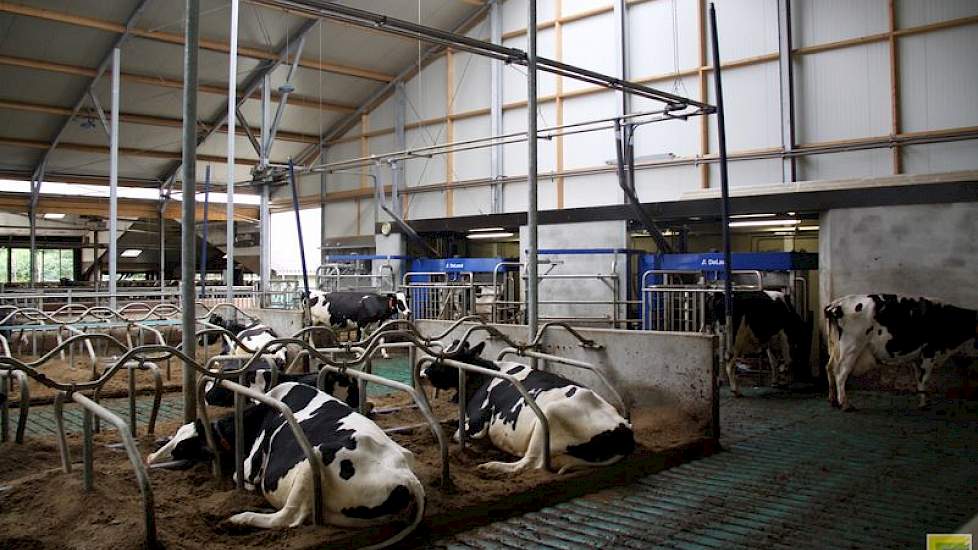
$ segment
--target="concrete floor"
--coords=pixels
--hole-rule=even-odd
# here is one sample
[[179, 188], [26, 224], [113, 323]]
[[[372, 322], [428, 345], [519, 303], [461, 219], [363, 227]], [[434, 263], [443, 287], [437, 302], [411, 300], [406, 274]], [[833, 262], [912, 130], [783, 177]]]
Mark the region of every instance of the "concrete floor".
[[857, 392], [852, 399], [860, 409], [852, 414], [830, 409], [821, 395], [796, 395], [756, 389], [743, 399], [722, 399], [723, 452], [653, 475], [627, 487], [605, 491], [434, 542], [431, 548], [791, 548], [925, 548], [926, 534], [955, 532], [978, 512], [978, 412], [975, 403], [946, 402], [922, 412], [914, 409], [912, 397]]

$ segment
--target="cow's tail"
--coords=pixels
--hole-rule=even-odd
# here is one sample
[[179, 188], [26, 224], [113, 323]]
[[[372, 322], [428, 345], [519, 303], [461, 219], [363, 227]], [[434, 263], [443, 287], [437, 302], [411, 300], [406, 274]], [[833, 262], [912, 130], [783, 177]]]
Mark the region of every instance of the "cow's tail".
[[380, 543], [373, 545], [364, 547], [360, 550], [376, 550], [389, 547], [402, 541], [406, 538], [416, 529], [423, 519], [425, 511], [425, 496], [424, 489], [421, 483], [416, 477], [408, 482], [409, 490], [414, 498], [414, 502], [412, 506], [414, 514], [412, 522], [392, 537]]
[[826, 340], [829, 356], [831, 358], [838, 343], [841, 338], [842, 331], [841, 320], [844, 314], [843, 307], [839, 304], [834, 302], [827, 305], [823, 311], [826, 323], [825, 328]]

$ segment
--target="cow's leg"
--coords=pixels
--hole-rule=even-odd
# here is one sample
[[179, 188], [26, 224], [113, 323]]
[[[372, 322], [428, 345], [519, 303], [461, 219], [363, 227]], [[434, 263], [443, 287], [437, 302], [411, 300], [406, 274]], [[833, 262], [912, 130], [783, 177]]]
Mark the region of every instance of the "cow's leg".
[[839, 352], [841, 356], [836, 366], [835, 379], [839, 406], [843, 411], [850, 412], [856, 410], [848, 400], [846, 393], [845, 387], [848, 376], [852, 373], [856, 364], [859, 360], [861, 355], [861, 351], [851, 352], [847, 350], [843, 350]]
[[[274, 529], [298, 527], [311, 515], [314, 493], [312, 485], [311, 468], [306, 464], [301, 466], [301, 471], [297, 473], [289, 489], [285, 504], [281, 509], [273, 513], [242, 512], [233, 516], [228, 520], [234, 524], [267, 529]], [[286, 479], [279, 482], [284, 483]]]
[[736, 355], [732, 354], [726, 361], [726, 366], [725, 368], [730, 386], [731, 392], [734, 397], [741, 397], [742, 395], [739, 390], [736, 372]]
[[543, 448], [543, 431], [540, 427], [538, 422], [534, 420], [534, 424], [524, 456], [518, 461], [510, 463], [495, 461], [482, 464], [478, 466], [478, 470], [486, 472], [509, 474], [517, 474], [531, 467], [542, 469], [544, 465]]
[[837, 392], [835, 372], [836, 370], [835, 366], [837, 361], [835, 350], [830, 350], [829, 360], [826, 366], [826, 373], [828, 384], [828, 400], [831, 406], [835, 408], [839, 408], [839, 402], [837, 396]]
[[733, 343], [730, 347], [730, 355], [726, 360], [726, 371], [732, 395], [735, 397], [741, 397], [736, 370], [736, 360], [745, 353], [745, 350], [748, 346], [749, 335], [747, 333], [746, 322], [742, 321], [736, 331], [732, 331], [728, 334], [728, 338], [733, 338]]
[[918, 408], [924, 409], [929, 406], [927, 390], [927, 384], [932, 372], [939, 362], [936, 358], [925, 358], [918, 362], [914, 363], [915, 376], [917, 383], [917, 392], [919, 401]]

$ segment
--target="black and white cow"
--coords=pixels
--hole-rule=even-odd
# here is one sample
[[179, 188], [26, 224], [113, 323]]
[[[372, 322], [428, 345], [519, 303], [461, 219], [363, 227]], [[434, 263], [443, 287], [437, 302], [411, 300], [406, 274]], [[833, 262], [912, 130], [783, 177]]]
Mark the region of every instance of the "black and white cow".
[[[729, 333], [733, 339], [730, 357], [726, 360], [725, 368], [732, 394], [740, 397], [736, 370], [737, 360], [748, 354], [765, 351], [776, 379], [786, 377], [794, 359], [792, 349], [799, 350], [804, 324], [784, 293], [776, 291], [747, 291], [732, 294], [734, 330]], [[718, 293], [711, 296], [709, 303], [709, 314], [717, 326], [725, 323], [724, 294]]]
[[[373, 331], [382, 323], [400, 314], [407, 316], [411, 313], [404, 293], [400, 292], [383, 294], [365, 292], [345, 291], [326, 293], [319, 291], [311, 291], [309, 302], [311, 319], [313, 323], [341, 330], [356, 330], [358, 341], [363, 339], [364, 330]], [[386, 350], [382, 350], [382, 356], [388, 357]]]
[[[494, 362], [480, 357], [485, 342], [470, 348], [465, 342], [458, 351], [445, 357], [458, 361], [507, 373], [520, 380], [547, 418], [550, 431], [552, 466], [562, 473], [575, 469], [612, 464], [634, 451], [635, 442], [630, 423], [612, 406], [591, 390], [555, 374], [533, 369], [515, 362]], [[505, 380], [469, 372], [466, 381], [467, 423], [465, 427], [467, 436], [477, 439], [488, 436], [494, 446], [521, 459], [513, 463], [489, 462], [478, 466], [481, 470], [504, 473], [517, 473], [529, 468], [544, 468], [543, 433], [537, 417], [513, 384]], [[458, 370], [437, 361], [421, 373], [436, 389], [458, 388]]]
[[[322, 486], [327, 523], [344, 527], [364, 527], [413, 517], [411, 525], [399, 533], [395, 540], [407, 535], [421, 520], [424, 510], [424, 488], [412, 471], [414, 455], [393, 441], [375, 424], [332, 396], [304, 384], [286, 383], [274, 387], [268, 395], [284, 402], [292, 410], [304, 433], [320, 457], [323, 465]], [[244, 468], [245, 486], [262, 494], [277, 511], [273, 513], [242, 512], [231, 517], [230, 521], [236, 524], [264, 528], [296, 527], [310, 519], [314, 513], [312, 469], [283, 416], [271, 407], [260, 404], [247, 407], [244, 416], [246, 458]], [[214, 459], [206, 445], [202, 423], [198, 421], [181, 427], [173, 438], [146, 460], [150, 464], [171, 460], [205, 461]], [[223, 471], [233, 470], [234, 423], [232, 417], [224, 417], [213, 423], [214, 433], [220, 449], [218, 459], [228, 468]]]
[[[208, 323], [224, 328], [238, 337], [246, 348], [256, 351], [268, 342], [279, 337], [272, 328], [257, 321], [249, 325], [245, 325], [235, 320], [227, 320], [216, 314], [212, 314], [208, 319]], [[248, 358], [254, 355], [240, 347], [236, 342], [232, 342], [226, 337], [222, 339], [224, 343], [222, 353]], [[280, 369], [284, 369], [287, 359], [286, 348], [283, 346], [264, 356], [273, 360]], [[212, 333], [204, 336], [205, 344], [214, 344], [219, 336]]]
[[[360, 405], [359, 387], [355, 380], [347, 374], [341, 374], [330, 371], [325, 375], [323, 391], [339, 399], [355, 410]], [[257, 364], [252, 366], [246, 371], [244, 385], [263, 393], [267, 393], [272, 387], [272, 371], [265, 365]], [[205, 388], [205, 400], [209, 405], [225, 407], [233, 406], [233, 392], [221, 386], [217, 386], [211, 381], [207, 381]], [[277, 384], [290, 383], [298, 383], [316, 387], [318, 374], [296, 374], [279, 372], [277, 376]], [[221, 370], [233, 370], [240, 365], [226, 365]]]
[[891, 365], [911, 363], [914, 369], [921, 408], [927, 405], [926, 386], [932, 371], [954, 355], [978, 357], [978, 311], [958, 307], [927, 298], [900, 296], [892, 294], [848, 295], [833, 301], [824, 309], [830, 357], [826, 368], [829, 387], [829, 400], [832, 405], [847, 410], [852, 410], [844, 388], [849, 375], [866, 372], [878, 364]]

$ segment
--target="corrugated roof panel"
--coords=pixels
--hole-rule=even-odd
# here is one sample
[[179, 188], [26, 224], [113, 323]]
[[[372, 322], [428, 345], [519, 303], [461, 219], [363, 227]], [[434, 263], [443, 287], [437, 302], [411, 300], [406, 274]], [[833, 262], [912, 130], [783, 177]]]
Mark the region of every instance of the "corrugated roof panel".
[[0, 170], [32, 170], [36, 163], [40, 152], [32, 149], [27, 149], [0, 145]]
[[0, 46], [4, 55], [15, 56], [81, 66], [95, 68], [112, 45], [115, 35], [101, 30], [39, 19], [31, 17], [17, 15], [12, 17], [12, 23], [6, 26]]
[[[357, 105], [376, 90], [383, 86], [383, 83], [371, 80], [302, 68], [300, 67], [294, 73], [292, 82], [295, 87], [295, 93], [308, 97], [318, 97], [321, 89], [323, 99], [327, 101], [334, 101], [346, 104]], [[272, 89], [276, 89], [284, 82], [288, 72], [288, 67], [281, 66], [272, 73]]]
[[47, 141], [58, 129], [65, 117], [49, 114], [17, 111], [0, 108], [0, 137], [42, 141]]

